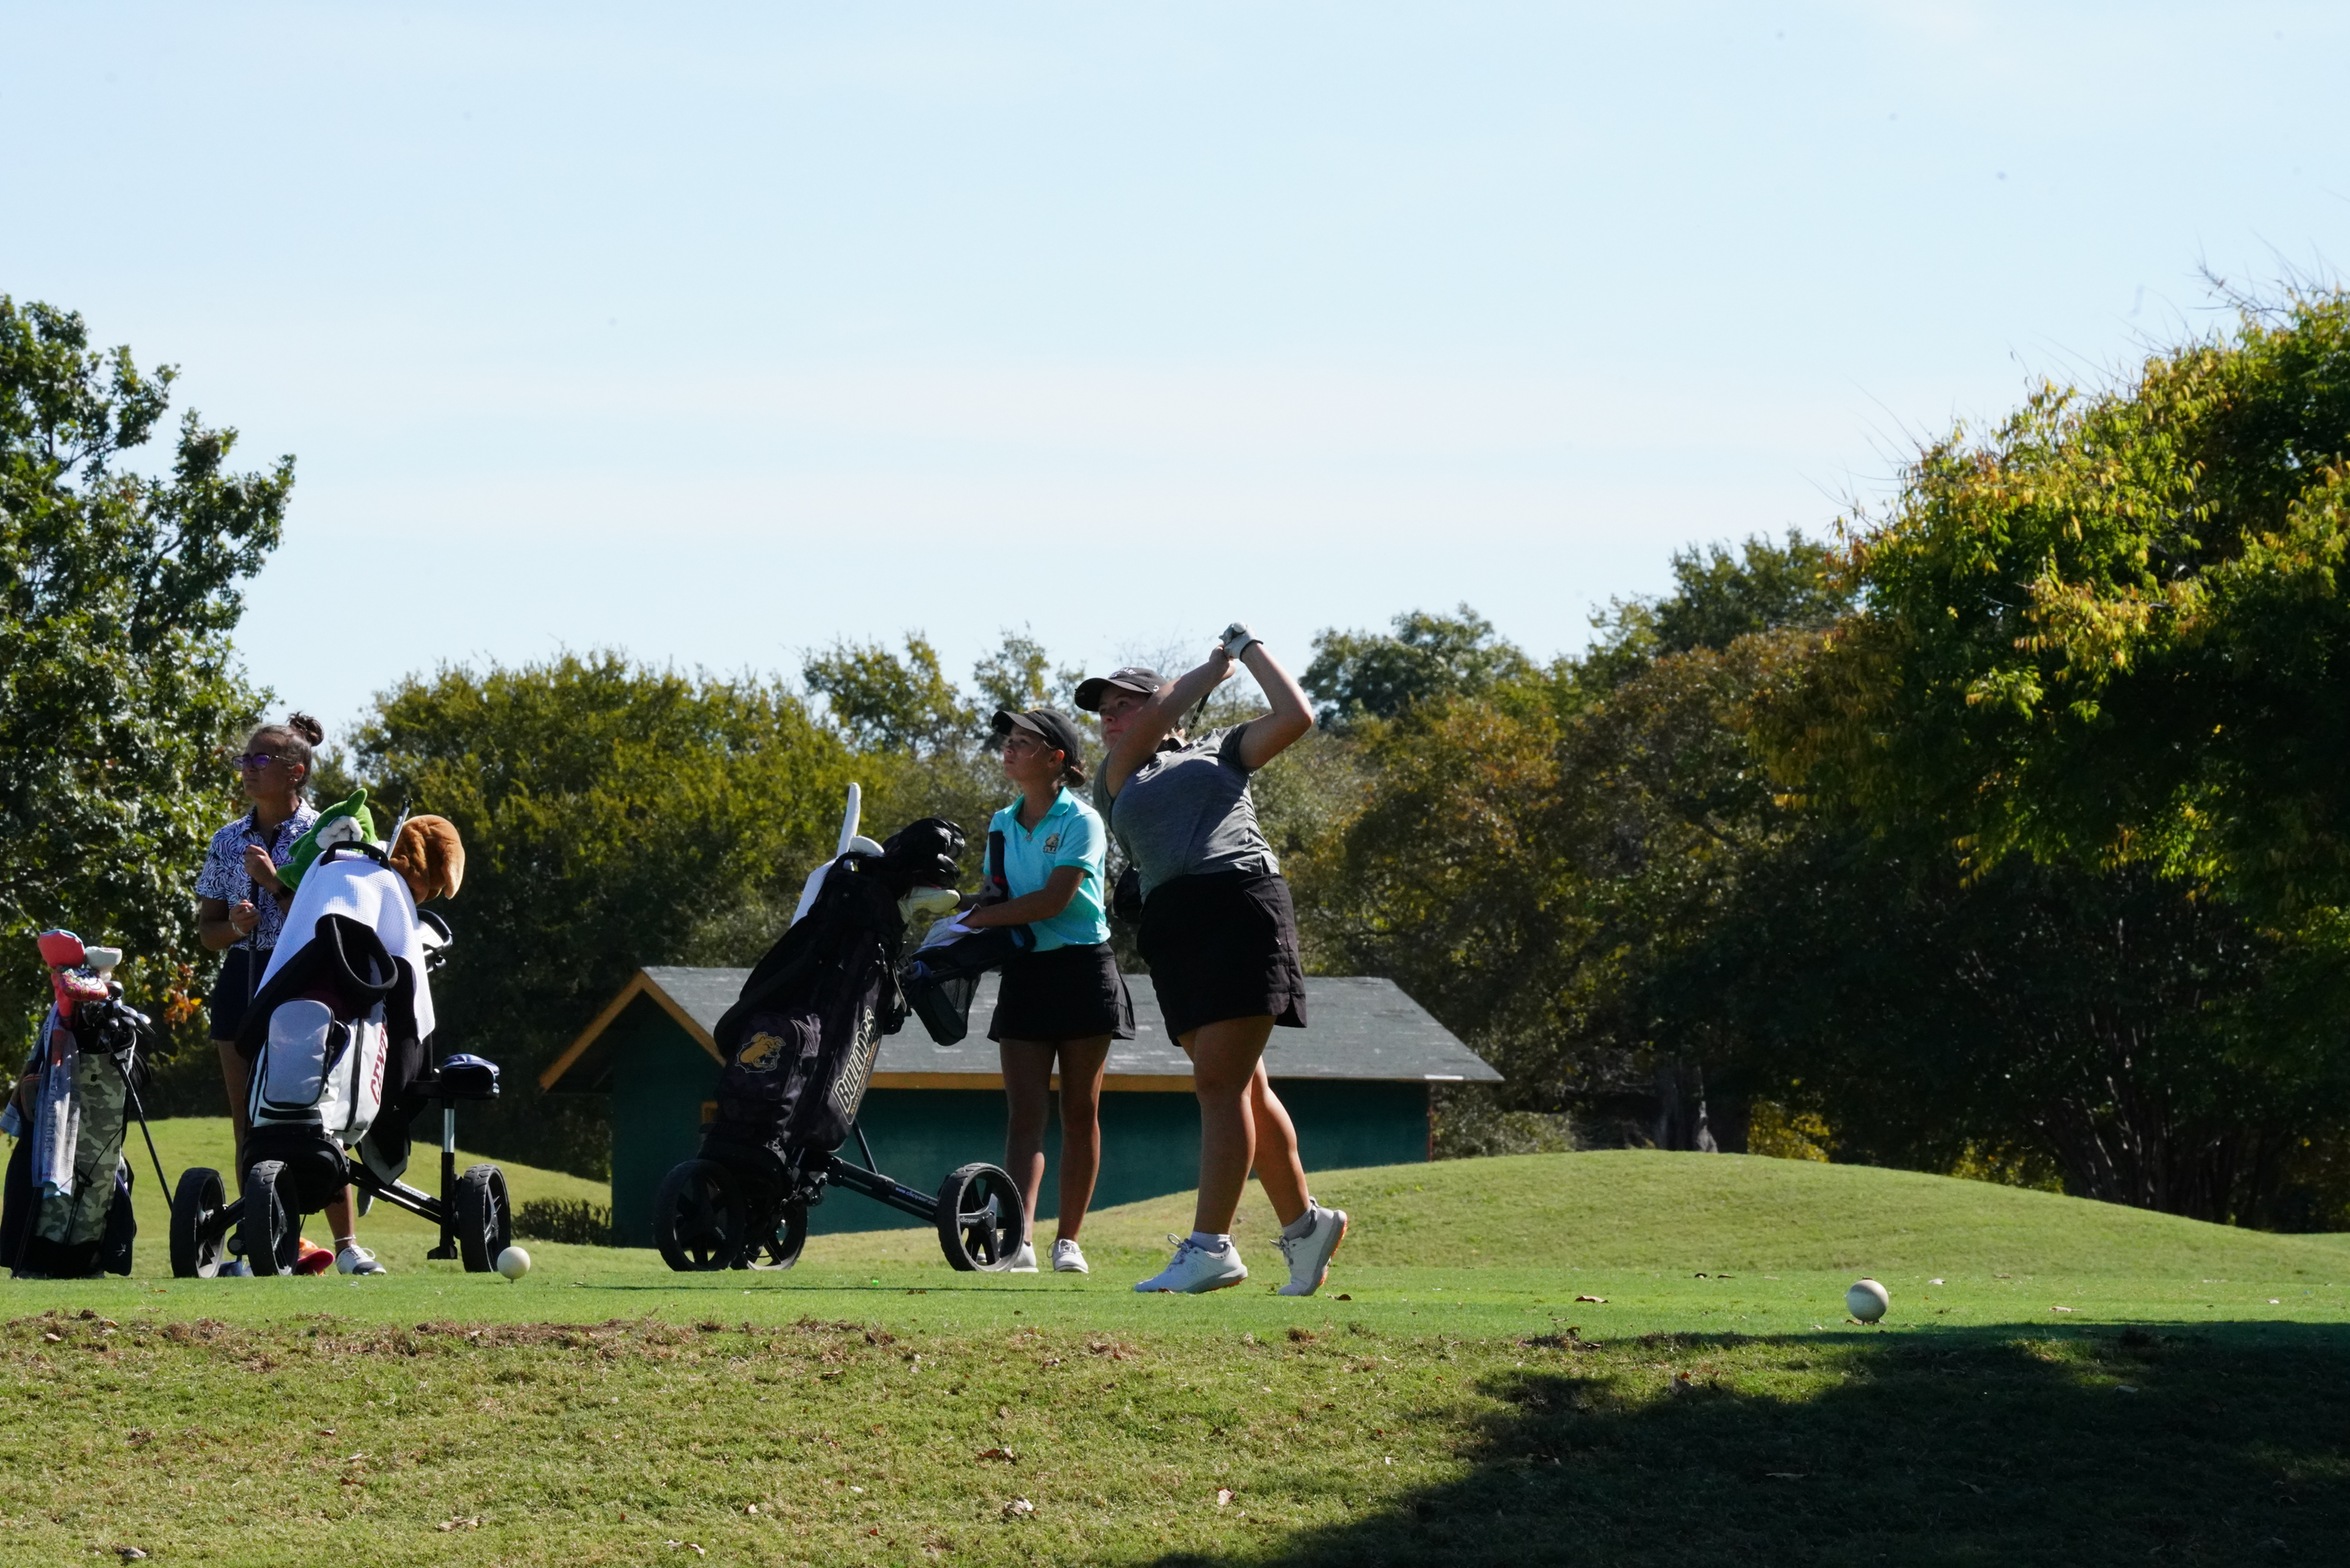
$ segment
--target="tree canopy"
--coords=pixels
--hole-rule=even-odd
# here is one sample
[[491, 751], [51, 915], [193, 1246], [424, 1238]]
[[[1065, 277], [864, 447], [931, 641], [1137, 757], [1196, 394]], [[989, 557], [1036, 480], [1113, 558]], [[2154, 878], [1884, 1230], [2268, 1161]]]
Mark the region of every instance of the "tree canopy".
[[[79, 314], [0, 295], [0, 745], [0, 940], [62, 924], [121, 944], [136, 960], [126, 981], [175, 994], [183, 1017], [199, 984], [191, 889], [208, 834], [235, 810], [222, 748], [259, 714], [260, 696], [245, 680], [230, 642], [247, 582], [279, 540], [294, 475], [290, 456], [261, 472], [236, 472], [231, 463], [238, 433], [186, 412], [158, 473], [130, 465], [162, 427], [176, 373], [170, 366], [142, 373], [127, 346], [97, 351]], [[24, 1019], [41, 995], [39, 970], [20, 961], [0, 966], [0, 1007]]]

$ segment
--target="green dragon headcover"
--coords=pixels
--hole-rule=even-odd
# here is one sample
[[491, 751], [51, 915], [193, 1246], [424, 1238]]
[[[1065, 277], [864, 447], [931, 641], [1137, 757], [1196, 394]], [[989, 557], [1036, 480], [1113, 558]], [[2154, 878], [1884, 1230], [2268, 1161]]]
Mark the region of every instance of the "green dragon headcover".
[[375, 838], [374, 824], [366, 803], [368, 791], [362, 786], [348, 798], [322, 810], [311, 828], [296, 840], [287, 863], [278, 870], [279, 879], [289, 888], [298, 886], [307, 870], [325, 848], [342, 843], [372, 842]]

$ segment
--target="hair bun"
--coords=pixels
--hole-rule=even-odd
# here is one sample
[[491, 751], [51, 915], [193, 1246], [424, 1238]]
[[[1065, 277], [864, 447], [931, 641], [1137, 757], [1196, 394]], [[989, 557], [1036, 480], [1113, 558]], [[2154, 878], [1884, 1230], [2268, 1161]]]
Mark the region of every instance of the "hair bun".
[[285, 726], [312, 747], [321, 744], [324, 739], [324, 730], [318, 720], [306, 713], [295, 711], [288, 715]]

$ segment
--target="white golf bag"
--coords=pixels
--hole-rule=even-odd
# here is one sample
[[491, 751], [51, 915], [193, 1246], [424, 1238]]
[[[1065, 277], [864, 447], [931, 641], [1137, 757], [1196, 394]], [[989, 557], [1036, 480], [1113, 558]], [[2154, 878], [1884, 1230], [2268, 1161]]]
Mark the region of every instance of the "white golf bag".
[[354, 1145], [368, 1132], [381, 1108], [388, 1048], [384, 1006], [379, 1002], [363, 1016], [343, 1021], [325, 1001], [305, 996], [278, 1004], [269, 1017], [266, 1036], [253, 1067], [249, 1115], [252, 1128], [298, 1128], [321, 1131], [345, 1147]]

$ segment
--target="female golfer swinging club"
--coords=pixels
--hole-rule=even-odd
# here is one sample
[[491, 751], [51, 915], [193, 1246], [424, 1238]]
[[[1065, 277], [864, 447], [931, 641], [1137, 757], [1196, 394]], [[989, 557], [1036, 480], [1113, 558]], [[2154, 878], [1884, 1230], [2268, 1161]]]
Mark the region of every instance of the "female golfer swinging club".
[[[1273, 1026], [1305, 1026], [1304, 987], [1289, 889], [1256, 819], [1248, 777], [1313, 728], [1302, 689], [1245, 627], [1235, 622], [1205, 662], [1168, 686], [1149, 670], [1127, 668], [1079, 685], [1078, 706], [1100, 713], [1108, 751], [1099, 782], [1111, 828], [1139, 873], [1144, 899], [1139, 942], [1169, 1031], [1191, 1058], [1203, 1125], [1195, 1228], [1161, 1273], [1136, 1285], [1137, 1292], [1204, 1292], [1236, 1285], [1248, 1276], [1229, 1232], [1251, 1165], [1284, 1227], [1277, 1243], [1291, 1267], [1283, 1295], [1307, 1296], [1319, 1289], [1349, 1224], [1345, 1212], [1319, 1207], [1309, 1194], [1293, 1125], [1268, 1082], [1261, 1059]], [[1247, 667], [1271, 702], [1269, 715], [1183, 743], [1164, 745], [1186, 711], [1231, 674], [1236, 663]]]

